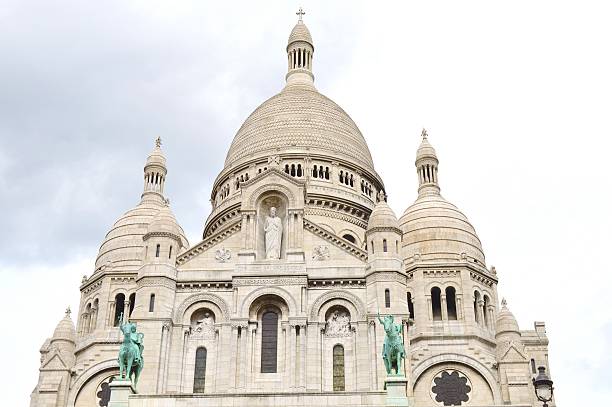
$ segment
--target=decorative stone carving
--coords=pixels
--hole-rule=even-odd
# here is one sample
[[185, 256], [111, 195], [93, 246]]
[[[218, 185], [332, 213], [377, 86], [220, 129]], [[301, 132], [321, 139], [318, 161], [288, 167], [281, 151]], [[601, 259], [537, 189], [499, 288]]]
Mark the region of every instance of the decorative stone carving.
[[271, 156], [269, 157], [268, 158], [268, 165], [273, 166], [279, 166], [281, 160], [279, 156]]
[[280, 217], [276, 216], [276, 207], [270, 207], [270, 215], [266, 217], [264, 227], [265, 237], [266, 259], [273, 259], [275, 260], [280, 259], [282, 239], [283, 229], [282, 221]]
[[329, 316], [326, 322], [325, 335], [329, 337], [343, 337], [350, 336], [351, 329], [350, 324], [350, 317], [348, 312], [340, 310], [334, 310]]
[[231, 258], [231, 249], [221, 248], [215, 252], [215, 259], [218, 261], [223, 263], [229, 261]]
[[322, 245], [318, 245], [313, 248], [313, 250], [312, 259], [315, 260], [319, 261], [328, 260], [330, 257], [330, 251], [328, 246]]
[[214, 316], [211, 311], [206, 310], [202, 310], [195, 313], [192, 318], [190, 329], [190, 336], [194, 338], [199, 338], [210, 339], [214, 338], [215, 334], [215, 321]]

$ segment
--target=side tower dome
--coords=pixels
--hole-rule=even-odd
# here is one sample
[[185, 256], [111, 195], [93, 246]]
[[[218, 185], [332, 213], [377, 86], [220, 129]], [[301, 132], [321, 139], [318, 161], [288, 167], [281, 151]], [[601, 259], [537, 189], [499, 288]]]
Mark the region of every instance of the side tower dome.
[[423, 261], [470, 261], [485, 267], [485, 258], [481, 243], [474, 228], [463, 213], [454, 205], [441, 196], [438, 178], [438, 160], [435, 150], [428, 140], [427, 133], [424, 128], [422, 135], [422, 140], [418, 149], [415, 163], [419, 181], [418, 198], [404, 213], [400, 219], [400, 224], [403, 234], [403, 250], [404, 258], [410, 261], [417, 258]]
[[[144, 167], [144, 185], [140, 203], [134, 208], [128, 211], [119, 218], [107, 234], [101, 245], [95, 264], [96, 272], [103, 266], [110, 265], [116, 270], [132, 270], [141, 266], [144, 257], [143, 246], [143, 236], [147, 233], [149, 225], [155, 216], [166, 204], [164, 192], [167, 171], [166, 160], [161, 149], [161, 139], [157, 138], [154, 149], [148, 157]], [[181, 237], [183, 241], [187, 241], [181, 228]]]

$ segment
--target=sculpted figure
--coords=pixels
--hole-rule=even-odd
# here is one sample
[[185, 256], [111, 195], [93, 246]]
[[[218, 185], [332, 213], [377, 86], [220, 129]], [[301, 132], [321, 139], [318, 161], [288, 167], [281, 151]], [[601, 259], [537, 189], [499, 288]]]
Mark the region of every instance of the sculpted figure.
[[[118, 357], [119, 365], [119, 379], [130, 380], [134, 376], [133, 382], [135, 387], [137, 386], [138, 380], [143, 367], [143, 360], [142, 353], [144, 348], [143, 343], [144, 334], [136, 332], [136, 324], [129, 322], [128, 323], [119, 325], [124, 338], [120, 348]], [[123, 320], [123, 314], [122, 313], [119, 320]]]
[[386, 370], [388, 375], [392, 375], [392, 369], [395, 369], [395, 375], [401, 375], [401, 360], [405, 358], [405, 352], [402, 335], [402, 328], [400, 324], [395, 324], [393, 315], [386, 315], [383, 319], [378, 312], [378, 320], [383, 326], [386, 334], [384, 341], [382, 355]]
[[265, 237], [266, 259], [280, 259], [283, 228], [281, 218], [276, 215], [276, 207], [270, 207], [270, 215], [266, 217], [264, 227]]
[[210, 313], [206, 312], [203, 318], [196, 321], [195, 331], [198, 333], [209, 333], [214, 331], [214, 322], [213, 318]]

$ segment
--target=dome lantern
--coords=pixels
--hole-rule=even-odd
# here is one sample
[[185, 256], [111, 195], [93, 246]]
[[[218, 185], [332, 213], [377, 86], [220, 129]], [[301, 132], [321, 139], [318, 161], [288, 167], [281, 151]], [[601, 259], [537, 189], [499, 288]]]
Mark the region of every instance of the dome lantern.
[[314, 76], [312, 72], [312, 62], [314, 51], [314, 47], [311, 34], [303, 21], [303, 16], [305, 13], [301, 7], [297, 13], [298, 17], [298, 21], [292, 30], [289, 37], [287, 46], [288, 72], [286, 76], [287, 84], [293, 84], [312, 85], [314, 80]]
[[419, 181], [419, 195], [424, 194], [439, 194], [440, 190], [438, 182], [438, 161], [435, 150], [428, 140], [428, 135], [426, 129], [423, 129], [421, 134], [422, 140], [417, 152], [415, 164]]
[[144, 185], [142, 197], [148, 196], [152, 196], [159, 200], [163, 201], [163, 197], [166, 175], [167, 175], [166, 160], [161, 148], [161, 138], [157, 136], [154, 149], [148, 157], [144, 169]]

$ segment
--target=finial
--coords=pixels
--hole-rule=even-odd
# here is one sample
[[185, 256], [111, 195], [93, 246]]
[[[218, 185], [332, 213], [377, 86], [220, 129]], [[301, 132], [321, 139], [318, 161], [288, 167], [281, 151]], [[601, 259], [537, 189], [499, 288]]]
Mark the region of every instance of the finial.
[[428, 135], [427, 130], [424, 128], [423, 127], [421, 135], [423, 140], [427, 139]]
[[507, 302], [505, 298], [502, 298], [501, 304], [502, 306], [502, 308], [507, 308]]
[[155, 139], [155, 144], [157, 148], [160, 148], [162, 143], [161, 137], [158, 136], [156, 140]]
[[297, 16], [298, 14], [298, 22], [302, 22], [303, 20], [303, 15], [307, 14], [303, 11], [302, 7], [301, 6], [296, 14]]
[[70, 317], [71, 311], [70, 307], [68, 305], [67, 309], [66, 307], [65, 316]]

